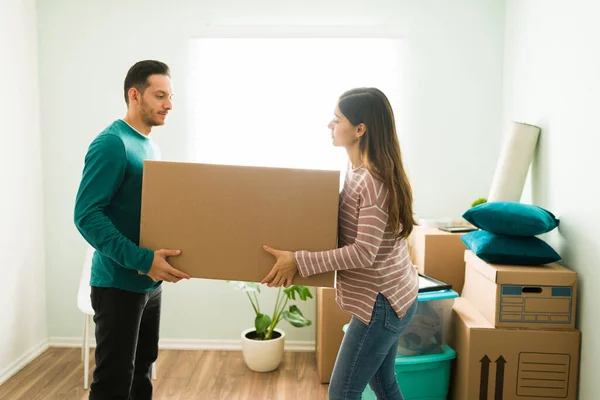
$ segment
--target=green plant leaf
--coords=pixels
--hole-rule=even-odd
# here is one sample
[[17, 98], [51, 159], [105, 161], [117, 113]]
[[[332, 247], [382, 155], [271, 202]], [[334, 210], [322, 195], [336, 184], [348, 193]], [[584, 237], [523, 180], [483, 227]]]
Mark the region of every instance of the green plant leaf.
[[303, 315], [299, 308], [295, 305], [291, 305], [289, 311], [289, 312], [299, 314], [300, 316], [304, 316]]
[[257, 334], [262, 335], [266, 332], [271, 323], [271, 318], [267, 315], [259, 313], [256, 317], [255, 320], [255, 327]]
[[304, 317], [298, 308], [294, 305], [295, 306], [290, 306], [290, 311], [284, 311], [281, 316], [287, 321], [294, 327], [305, 327], [309, 326], [313, 323]]
[[246, 282], [246, 291], [252, 292], [256, 292], [260, 293], [260, 284], [252, 282]]
[[284, 289], [284, 292], [287, 297], [291, 300], [295, 300], [295, 286], [293, 285], [288, 288]]
[[296, 300], [296, 295], [297, 293], [301, 301], [306, 301], [308, 297], [309, 298], [313, 298], [313, 297], [310, 291], [307, 286], [301, 286], [293, 285], [288, 288], [284, 290], [284, 292], [290, 300]]
[[235, 287], [236, 289], [247, 292], [256, 292], [260, 293], [260, 285], [257, 283], [252, 282], [234, 281], [227, 281], [227, 283], [228, 283]]
[[487, 203], [487, 199], [485, 198], [479, 198], [474, 201], [473, 202], [471, 205], [472, 208], [482, 204]]

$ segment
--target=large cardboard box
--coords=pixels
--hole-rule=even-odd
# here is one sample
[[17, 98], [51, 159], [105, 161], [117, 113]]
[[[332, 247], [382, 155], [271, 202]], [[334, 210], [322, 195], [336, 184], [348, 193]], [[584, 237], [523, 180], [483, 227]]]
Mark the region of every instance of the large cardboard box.
[[555, 263], [539, 266], [521, 266], [488, 264], [469, 250], [465, 251], [466, 275], [462, 296], [469, 300], [488, 321], [498, 327], [509, 327], [527, 329], [574, 329], [575, 325], [577, 285], [577, 273]]
[[317, 312], [316, 335], [316, 355], [318, 372], [321, 383], [329, 383], [330, 381], [337, 356], [344, 334], [342, 330], [343, 326], [350, 322], [351, 315], [341, 310], [336, 301], [336, 291], [332, 288], [317, 288]]
[[555, 399], [576, 400], [577, 396], [580, 343], [580, 332], [575, 330], [529, 330], [494, 328], [475, 308], [468, 300], [459, 297], [454, 304], [455, 319], [451, 345], [457, 352], [457, 358], [452, 371], [452, 400], [528, 400]]
[[452, 285], [452, 289], [460, 294], [463, 289], [465, 268], [464, 255], [466, 247], [461, 238], [464, 233], [454, 233], [446, 232], [436, 228], [429, 228], [416, 226], [413, 231], [410, 237], [410, 243], [411, 259], [418, 269], [419, 273], [429, 276]]
[[[331, 171], [231, 166], [179, 162], [145, 161], [143, 178], [140, 245], [154, 250], [162, 248], [181, 250], [181, 255], [170, 259], [173, 266], [197, 278], [259, 282], [269, 273], [275, 262], [274, 258], [262, 249], [265, 244], [277, 249], [318, 251], [337, 248], [337, 227], [339, 184], [339, 172]], [[293, 284], [313, 286], [333, 287], [335, 274], [331, 272], [306, 278], [296, 277]]]

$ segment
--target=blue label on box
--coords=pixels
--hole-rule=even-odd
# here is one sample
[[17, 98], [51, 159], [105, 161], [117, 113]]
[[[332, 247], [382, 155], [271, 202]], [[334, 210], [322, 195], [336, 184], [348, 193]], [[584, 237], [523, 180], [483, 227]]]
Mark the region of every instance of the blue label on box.
[[499, 321], [507, 323], [549, 324], [562, 325], [569, 325], [572, 321], [572, 299], [573, 289], [569, 286], [536, 286], [514, 285], [501, 285], [500, 310]]

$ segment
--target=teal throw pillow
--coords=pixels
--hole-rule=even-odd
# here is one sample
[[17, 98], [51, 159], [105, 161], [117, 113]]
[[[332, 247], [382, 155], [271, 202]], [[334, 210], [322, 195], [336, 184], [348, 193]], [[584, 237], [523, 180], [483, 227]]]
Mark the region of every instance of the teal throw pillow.
[[494, 264], [517, 265], [541, 265], [557, 261], [561, 259], [557, 252], [549, 245], [544, 241], [536, 237], [524, 237], [500, 235], [481, 230], [477, 230], [464, 235], [460, 238], [470, 250], [480, 258], [486, 262]]
[[463, 214], [463, 218], [479, 229], [498, 234], [514, 236], [534, 236], [543, 234], [549, 232], [554, 229], [559, 225], [559, 220], [550, 212], [538, 206], [519, 203], [517, 202], [488, 202], [469, 209]]

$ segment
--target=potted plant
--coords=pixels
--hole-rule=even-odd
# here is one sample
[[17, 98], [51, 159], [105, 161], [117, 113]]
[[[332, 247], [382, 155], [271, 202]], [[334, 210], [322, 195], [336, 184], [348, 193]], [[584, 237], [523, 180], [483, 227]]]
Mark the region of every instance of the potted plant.
[[313, 323], [306, 318], [295, 304], [288, 306], [289, 300], [296, 301], [297, 296], [301, 302], [313, 297], [308, 288], [304, 286], [293, 285], [288, 288], [279, 287], [273, 312], [271, 316], [262, 312], [259, 304], [260, 284], [251, 282], [229, 281], [235, 288], [245, 292], [255, 313], [254, 327], [244, 330], [241, 335], [243, 356], [248, 369], [258, 372], [268, 372], [277, 369], [281, 362], [283, 355], [285, 340], [285, 332], [276, 326], [282, 319], [288, 321], [293, 327], [308, 327]]
[[471, 207], [472, 208], [482, 204], [487, 203], [487, 199], [485, 198], [479, 198], [472, 202]]

